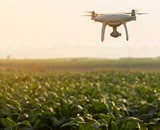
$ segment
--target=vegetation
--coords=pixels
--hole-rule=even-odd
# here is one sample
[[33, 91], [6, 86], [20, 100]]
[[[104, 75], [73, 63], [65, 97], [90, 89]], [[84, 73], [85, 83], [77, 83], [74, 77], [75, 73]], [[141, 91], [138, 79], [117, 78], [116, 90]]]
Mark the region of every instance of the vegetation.
[[34, 72], [32, 71], [43, 72], [67, 72], [65, 71], [72, 72], [77, 72], [96, 71], [108, 71], [112, 70], [114, 71], [116, 70], [121, 71], [119, 70], [135, 71], [139, 70], [140, 71], [159, 71], [160, 69], [160, 58], [146, 58], [136, 59], [130, 58], [118, 59], [112, 60], [114, 59], [108, 59], [84, 58], [75, 58], [71, 59], [53, 59], [35, 60], [31, 60], [27, 59], [21, 60], [11, 60], [13, 59], [7, 60], [0, 60], [0, 70], [3, 71], [13, 71], [11, 72], [20, 71], [29, 71]]
[[[83, 130], [159, 130], [160, 126], [160, 91], [159, 86], [160, 82], [159, 78], [160, 74], [159, 72], [129, 71], [115, 71], [96, 68], [96, 71], [89, 71], [81, 73], [74, 73], [68, 72], [58, 73], [48, 72], [49, 69], [42, 73], [37, 70], [32, 72], [26, 72], [23, 67], [23, 71], [17, 72], [18, 69], [13, 70], [9, 69], [0, 72], [0, 87], [1, 91], [0, 96], [0, 129], [9, 130], [78, 130], [76, 129]], [[46, 63], [47, 68], [53, 66], [51, 63]], [[25, 62], [22, 66], [26, 66]]]

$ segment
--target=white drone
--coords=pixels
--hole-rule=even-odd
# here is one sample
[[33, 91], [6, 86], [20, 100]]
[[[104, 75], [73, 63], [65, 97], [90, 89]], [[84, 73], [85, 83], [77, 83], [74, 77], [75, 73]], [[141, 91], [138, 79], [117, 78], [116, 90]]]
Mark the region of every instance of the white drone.
[[136, 19], [136, 14], [146, 14], [144, 13], [135, 13], [135, 10], [132, 10], [131, 13], [114, 14], [98, 14], [94, 12], [96, 11], [91, 11], [87, 12], [92, 14], [90, 15], [84, 15], [87, 16], [91, 16], [91, 19], [95, 21], [96, 22], [101, 22], [102, 24], [101, 39], [101, 41], [104, 41], [105, 30], [106, 26], [107, 25], [111, 26], [113, 28], [113, 32], [110, 33], [110, 36], [117, 38], [117, 37], [122, 36], [120, 35], [122, 34], [117, 31], [117, 27], [121, 25], [122, 24], [123, 24], [125, 29], [126, 34], [126, 38], [127, 42], [129, 38], [128, 34], [127, 25], [126, 27], [126, 22], [133, 21], [137, 20]]

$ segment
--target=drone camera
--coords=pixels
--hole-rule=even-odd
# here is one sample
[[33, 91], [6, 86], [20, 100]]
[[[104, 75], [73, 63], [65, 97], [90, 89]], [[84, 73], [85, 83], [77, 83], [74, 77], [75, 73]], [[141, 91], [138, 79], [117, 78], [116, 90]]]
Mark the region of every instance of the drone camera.
[[110, 33], [110, 36], [117, 38], [117, 37], [122, 36], [120, 35], [122, 34], [117, 31], [113, 31], [114, 32]]

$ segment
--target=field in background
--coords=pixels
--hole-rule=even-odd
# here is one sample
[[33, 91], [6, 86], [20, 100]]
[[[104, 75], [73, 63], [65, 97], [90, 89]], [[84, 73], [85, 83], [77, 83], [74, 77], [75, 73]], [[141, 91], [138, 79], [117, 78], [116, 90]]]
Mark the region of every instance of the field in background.
[[81, 59], [64, 59], [42, 60], [0, 60], [0, 91], [1, 89], [0, 98], [0, 129], [7, 130], [159, 130], [160, 126], [160, 68], [160, 59], [125, 59], [115, 60], [79, 58]]
[[150, 58], [132, 59], [131, 58], [112, 60], [108, 59], [84, 58], [75, 58], [71, 59], [60, 59], [32, 60], [0, 60], [0, 70], [3, 71], [18, 71], [45, 72], [78, 72], [97, 71], [111, 71], [116, 70], [137, 71], [137, 70], [142, 71], [159, 71], [160, 69], [160, 58], [153, 58], [155, 59]]

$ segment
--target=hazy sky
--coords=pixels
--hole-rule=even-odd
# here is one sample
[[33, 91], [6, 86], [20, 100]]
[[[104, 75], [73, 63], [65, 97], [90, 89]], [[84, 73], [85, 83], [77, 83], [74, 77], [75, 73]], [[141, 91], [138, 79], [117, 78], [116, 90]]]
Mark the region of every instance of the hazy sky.
[[[73, 57], [94, 57], [109, 58], [126, 57], [130, 56], [135, 57], [155, 57], [160, 56], [160, 6], [159, 8], [160, 2], [159, 0], [4, 0], [0, 2], [0, 48], [0, 58], [5, 58], [9, 55], [14, 58], [50, 58]], [[123, 26], [118, 27], [118, 31], [122, 33], [122, 37], [116, 38], [110, 37], [110, 33], [113, 29], [109, 27], [106, 28], [105, 41], [101, 42], [100, 38], [101, 28], [102, 24], [93, 22], [89, 17], [80, 16], [87, 10], [94, 10], [99, 13], [131, 12], [131, 9], [139, 9], [139, 12], [145, 12], [149, 14], [141, 16], [137, 16], [137, 21], [127, 23], [129, 34], [129, 41], [125, 41], [125, 32]]]

